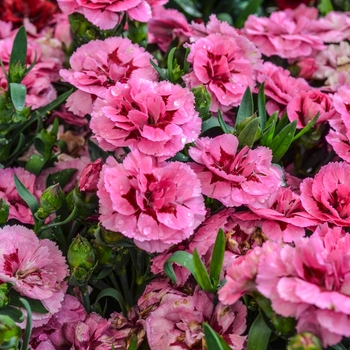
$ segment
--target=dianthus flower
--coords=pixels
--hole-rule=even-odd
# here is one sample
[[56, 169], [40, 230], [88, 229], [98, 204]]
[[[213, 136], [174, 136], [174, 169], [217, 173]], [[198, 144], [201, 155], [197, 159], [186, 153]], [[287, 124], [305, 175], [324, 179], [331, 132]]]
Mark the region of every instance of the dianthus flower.
[[271, 150], [265, 147], [259, 147], [253, 150], [246, 146], [242, 150], [238, 151], [238, 141], [237, 137], [231, 134], [225, 134], [211, 139], [206, 137], [197, 140], [195, 146], [189, 149], [189, 153], [192, 158], [197, 164], [191, 164], [202, 184], [204, 195], [217, 199], [226, 206], [254, 205], [255, 203], [264, 202], [282, 185], [282, 173], [277, 166], [271, 165], [272, 155]]
[[47, 239], [39, 240], [34, 232], [22, 226], [15, 225], [13, 226], [4, 226], [0, 231], [0, 280], [2, 284], [8, 282], [13, 284], [13, 289], [22, 295], [36, 300], [40, 300], [49, 313], [42, 314], [33, 312], [33, 323], [34, 327], [40, 326], [47, 322], [52, 315], [60, 310], [63, 299], [68, 285], [64, 281], [68, 274], [68, 270], [65, 259], [55, 243]]
[[101, 148], [105, 150], [114, 150], [120, 147], [127, 146], [133, 149], [137, 149], [143, 153], [154, 156], [168, 158], [173, 156], [179, 151], [183, 149], [184, 145], [197, 139], [201, 129], [201, 120], [194, 108], [194, 96], [188, 89], [165, 81], [158, 83], [138, 78], [130, 80], [128, 84], [117, 84], [109, 90], [105, 100], [99, 99], [94, 104], [90, 127], [95, 134]]
[[333, 163], [329, 163], [321, 168], [314, 178], [305, 178], [301, 184], [301, 194], [300, 198], [303, 206], [308, 213], [318, 220], [319, 223], [327, 222], [334, 225], [343, 226], [350, 226], [350, 164], [346, 163], [335, 162]]
[[[64, 69], [60, 70], [61, 77], [76, 87], [82, 92], [89, 93], [93, 99], [97, 97], [104, 98], [109, 87], [114, 86], [117, 82], [126, 83], [130, 78], [134, 76], [140, 79], [156, 80], [158, 76], [150, 61], [153, 57], [147, 52], [136, 44], [133, 44], [129, 39], [120, 37], [112, 37], [105, 40], [95, 40], [83, 45], [76, 50], [70, 58], [70, 70]], [[70, 110], [77, 113], [81, 109], [83, 109], [81, 117], [87, 112], [91, 112], [90, 108], [80, 106], [82, 96], [77, 91], [70, 96], [69, 103]], [[88, 104], [93, 103], [89, 100]]]
[[[211, 94], [212, 98], [212, 103], [210, 110], [215, 112], [219, 109], [226, 111], [239, 104], [247, 87], [254, 88], [256, 71], [260, 64], [260, 54], [256, 47], [247, 38], [237, 33], [234, 29], [228, 30], [225, 25], [220, 25], [218, 20], [211, 18], [211, 22], [207, 30], [211, 33], [205, 37], [200, 38], [190, 45], [190, 52], [187, 60], [193, 65], [193, 70], [182, 78], [190, 88], [203, 84]], [[216, 28], [218, 32], [214, 33]]]
[[302, 3], [296, 10], [289, 9], [282, 11], [278, 11], [271, 14], [269, 18], [265, 17], [258, 17], [250, 15], [244, 25], [244, 31], [247, 36], [260, 50], [264, 55], [269, 56], [277, 55], [280, 57], [288, 59], [295, 59], [312, 56], [317, 51], [325, 49], [322, 39], [315, 34], [310, 33], [309, 28], [311, 22], [317, 18], [318, 12], [316, 8], [309, 8]]
[[97, 193], [100, 199], [100, 221], [105, 228], [114, 231], [118, 231], [129, 238], [133, 238], [137, 245], [148, 252], [163, 251], [171, 245], [179, 243], [193, 234], [194, 230], [204, 219], [205, 214], [203, 196], [202, 198], [200, 183], [196, 175], [188, 165], [180, 162], [159, 163], [155, 158], [143, 155], [135, 150], [128, 154], [123, 163], [119, 164], [111, 157], [107, 159], [107, 164], [103, 166], [98, 187], [99, 189]]

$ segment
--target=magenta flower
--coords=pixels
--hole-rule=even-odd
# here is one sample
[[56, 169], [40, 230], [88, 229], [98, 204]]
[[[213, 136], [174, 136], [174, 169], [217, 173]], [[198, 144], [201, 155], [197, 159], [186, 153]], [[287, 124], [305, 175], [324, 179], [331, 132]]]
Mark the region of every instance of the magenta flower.
[[183, 149], [184, 145], [197, 139], [201, 129], [201, 120], [194, 108], [194, 96], [188, 89], [165, 81], [158, 83], [137, 78], [129, 80], [128, 84], [119, 84], [109, 89], [105, 100], [97, 99], [94, 105], [90, 126], [95, 134], [101, 148], [108, 150], [114, 150], [120, 147], [126, 146], [149, 155], [166, 158], [172, 157], [179, 151]]
[[293, 97], [287, 106], [287, 114], [290, 121], [297, 120], [297, 128], [304, 128], [319, 112], [319, 117], [317, 121], [317, 124], [327, 121], [332, 118], [336, 113], [332, 101], [329, 96], [316, 89], [308, 91], [302, 91], [297, 95]]
[[100, 220], [104, 227], [110, 230], [120, 232], [127, 237], [132, 238], [139, 247], [149, 252], [163, 251], [171, 245], [179, 243], [193, 234], [194, 230], [204, 219], [205, 214], [203, 198], [201, 194], [200, 183], [196, 175], [187, 164], [177, 162], [159, 163], [155, 158], [143, 155], [137, 151], [129, 153], [122, 164], [118, 164], [113, 158], [108, 158], [107, 164], [103, 166], [97, 192], [100, 199]]
[[87, 165], [82, 172], [78, 183], [79, 190], [83, 192], [96, 192], [98, 188], [97, 185], [99, 178], [100, 173], [102, 169], [103, 162], [101, 158], [100, 158], [95, 161], [94, 162]]
[[317, 35], [310, 32], [310, 23], [317, 18], [318, 12], [316, 8], [310, 8], [302, 4], [296, 10], [288, 9], [281, 11], [273, 12], [269, 18], [265, 17], [258, 17], [250, 15], [244, 25], [244, 31], [247, 36], [259, 49], [261, 53], [269, 57], [273, 55], [277, 55], [283, 58], [290, 59], [296, 59], [306, 57], [313, 56], [315, 52], [325, 49], [322, 39]]
[[8, 282], [13, 283], [13, 288], [22, 295], [33, 299], [40, 300], [44, 306], [49, 311], [45, 314], [33, 313], [33, 324], [35, 328], [47, 322], [52, 315], [60, 310], [67, 286], [64, 280], [68, 274], [68, 270], [65, 259], [55, 243], [47, 239], [39, 240], [34, 232], [22, 226], [14, 225], [16, 226], [4, 226], [0, 231], [0, 249], [2, 253], [0, 256], [0, 280], [2, 284]]
[[339, 342], [343, 336], [350, 337], [350, 331], [348, 325], [350, 321], [350, 295], [349, 291], [350, 281], [349, 252], [350, 242], [350, 236], [344, 232], [338, 227], [330, 228], [326, 225], [322, 225], [308, 238], [300, 238], [295, 240], [295, 246], [275, 244], [273, 249], [266, 255], [264, 261], [260, 262], [256, 280], [258, 291], [271, 300], [274, 311], [285, 317], [295, 317], [298, 321], [297, 328], [299, 332], [306, 331], [316, 331], [316, 335], [321, 338], [325, 347]]
[[127, 1], [119, 0], [58, 0], [58, 4], [63, 13], [70, 14], [74, 12], [82, 13], [89, 21], [101, 29], [105, 30], [112, 29], [119, 24], [120, 18], [119, 13], [126, 12], [129, 17], [133, 20], [136, 20], [142, 22], [146, 22], [151, 18], [152, 14], [151, 8], [149, 4], [146, 0], [125, 0]]
[[271, 150], [265, 147], [259, 147], [253, 150], [248, 147], [244, 147], [241, 151], [237, 152], [238, 144], [238, 138], [231, 134], [225, 134], [212, 139], [208, 138], [202, 138], [196, 141], [196, 146], [189, 149], [189, 154], [196, 163], [191, 165], [197, 174], [202, 184], [203, 190], [203, 194], [218, 200], [227, 206], [254, 205], [259, 202], [265, 202], [282, 184], [281, 180], [282, 174], [278, 167], [271, 164], [272, 156]]
[[34, 224], [33, 216], [28, 206], [19, 195], [16, 188], [14, 181], [14, 175], [16, 174], [19, 179], [28, 190], [31, 193], [39, 199], [41, 191], [37, 190], [35, 184], [36, 180], [36, 176], [30, 173], [23, 168], [7, 168], [5, 169], [0, 169], [0, 176], [1, 180], [0, 187], [0, 198], [4, 199], [10, 207], [9, 215], [9, 219], [15, 219], [25, 224]]
[[350, 226], [350, 164], [346, 163], [334, 162], [336, 163], [330, 163], [322, 167], [316, 175], [314, 179], [310, 178], [305, 178], [301, 185], [301, 195], [300, 197], [302, 204], [306, 211], [321, 223], [326, 222], [340, 226]]
[[255, 82], [256, 69], [260, 64], [260, 54], [254, 45], [243, 36], [239, 35], [236, 31], [233, 30], [224, 34], [219, 33], [210, 35], [199, 39], [194, 43], [190, 45], [190, 53], [187, 60], [193, 65], [193, 71], [182, 77], [187, 85], [191, 88], [203, 84], [211, 94], [212, 98], [212, 104], [210, 110], [215, 112], [219, 109], [226, 111], [239, 104], [247, 87], [254, 88]]
[[[149, 60], [154, 58], [142, 48], [137, 45], [132, 43], [129, 39], [120, 37], [114, 37], [103, 40], [94, 40], [78, 48], [70, 58], [71, 69], [64, 69], [60, 70], [61, 77], [82, 91], [90, 94], [94, 97], [99, 97], [104, 98], [109, 87], [114, 86], [116, 82], [126, 83], [133, 76], [139, 78], [153, 80], [157, 80], [157, 73], [151, 65]], [[89, 112], [86, 107], [77, 106], [74, 97], [70, 96], [70, 107], [72, 111], [82, 109], [85, 114]], [[74, 95], [79, 92], [75, 92]]]
[[312, 89], [304, 78], [294, 78], [290, 76], [290, 72], [270, 62], [266, 62], [263, 66], [263, 69], [257, 78], [259, 83], [265, 83], [265, 93], [269, 98], [266, 105], [267, 111], [271, 116], [275, 111], [283, 112], [290, 101], [302, 91], [307, 91]]

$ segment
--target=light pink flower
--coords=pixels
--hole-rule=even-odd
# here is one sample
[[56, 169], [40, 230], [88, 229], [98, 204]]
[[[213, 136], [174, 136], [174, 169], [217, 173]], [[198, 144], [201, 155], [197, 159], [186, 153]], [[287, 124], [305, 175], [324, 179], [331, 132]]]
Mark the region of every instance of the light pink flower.
[[296, 64], [300, 69], [298, 76], [299, 77], [306, 79], [311, 79], [314, 73], [317, 71], [318, 67], [315, 58], [314, 58], [308, 57], [310, 58], [304, 58], [298, 61]]
[[270, 62], [264, 62], [263, 69], [257, 78], [259, 83], [265, 83], [264, 88], [265, 93], [269, 98], [266, 107], [267, 111], [271, 116], [275, 111], [283, 112], [290, 101], [302, 91], [307, 91], [311, 89], [308, 83], [302, 78], [293, 78], [288, 70], [285, 70], [281, 67], [277, 66]]
[[287, 114], [290, 121], [297, 120], [297, 128], [304, 128], [319, 112], [319, 116], [316, 124], [322, 123], [334, 117], [336, 113], [331, 98], [326, 94], [316, 89], [314, 89], [307, 91], [302, 91], [291, 99], [287, 106]]
[[326, 137], [327, 142], [332, 146], [337, 155], [350, 164], [350, 87], [344, 84], [333, 96], [333, 101], [335, 110], [339, 113], [339, 116], [334, 118], [329, 121], [332, 129], [331, 129]]
[[245, 322], [246, 312], [245, 306], [240, 302], [230, 307], [224, 306], [220, 303], [214, 308], [213, 302], [210, 294], [203, 291], [196, 291], [193, 296], [182, 295], [170, 293], [163, 297], [158, 308], [150, 313], [146, 320], [146, 332], [149, 346], [151, 350], [160, 349], [179, 349], [178, 344], [181, 338], [181, 344], [183, 348], [188, 349], [194, 348], [204, 337], [204, 333], [202, 329], [202, 322], [208, 322], [214, 330], [224, 337], [228, 344], [236, 349], [243, 349], [243, 345], [246, 339], [240, 335], [245, 331], [246, 326]]
[[254, 88], [255, 82], [256, 69], [260, 67], [260, 55], [256, 47], [248, 40], [243, 36], [233, 30], [223, 32], [225, 33], [210, 34], [204, 38], [200, 38], [194, 43], [190, 45], [190, 53], [187, 60], [193, 65], [193, 70], [189, 73], [182, 77], [187, 85], [191, 88], [203, 84], [211, 94], [212, 98], [212, 103], [210, 110], [215, 112], [219, 109], [226, 111], [239, 104], [247, 87]]
[[151, 18], [152, 14], [151, 8], [149, 4], [146, 0], [127, 0], [125, 1], [119, 0], [58, 0], [58, 4], [63, 13], [70, 14], [74, 12], [82, 13], [89, 21], [101, 29], [105, 30], [112, 29], [119, 24], [120, 18], [120, 13], [126, 12], [129, 17], [133, 20], [136, 20], [142, 22], [146, 22]]
[[45, 314], [33, 313], [33, 323], [34, 327], [40, 326], [47, 322], [52, 315], [60, 310], [67, 286], [64, 280], [68, 275], [68, 270], [65, 259], [55, 243], [47, 239], [39, 240], [34, 232], [22, 226], [16, 225], [12, 226], [4, 226], [0, 231], [0, 249], [2, 254], [0, 256], [0, 281], [4, 283], [8, 282], [13, 283], [13, 288], [22, 295], [36, 300], [40, 300], [44, 306], [49, 312]]
[[198, 175], [203, 187], [203, 194], [218, 200], [227, 206], [254, 205], [257, 203], [266, 201], [282, 184], [282, 174], [278, 167], [271, 164], [272, 156], [271, 150], [265, 147], [259, 147], [253, 150], [246, 146], [242, 150], [238, 152], [238, 138], [231, 134], [225, 134], [212, 139], [208, 138], [202, 138], [196, 141], [196, 146], [189, 149], [189, 153], [192, 158], [197, 164], [192, 163], [192, 167]]
[[184, 14], [180, 12], [175, 9], [167, 9], [163, 7], [156, 7], [153, 11], [153, 15], [148, 24], [148, 42], [150, 43], [157, 44], [162, 51], [166, 52], [169, 46], [173, 40], [178, 39], [178, 45], [182, 44], [188, 40], [192, 33], [191, 29]]
[[183, 149], [184, 145], [197, 139], [201, 129], [201, 120], [194, 108], [194, 96], [188, 89], [165, 81], [158, 83], [138, 78], [129, 80], [128, 85], [118, 83], [108, 91], [105, 100], [97, 99], [94, 105], [90, 126], [95, 134], [101, 148], [111, 151], [124, 146], [136, 149], [145, 154], [166, 158], [172, 157], [179, 151]]
[[197, 177], [188, 165], [180, 162], [158, 163], [155, 158], [143, 155], [137, 151], [129, 153], [122, 164], [118, 164], [114, 159], [108, 158], [102, 170], [97, 193], [100, 199], [100, 221], [107, 229], [120, 232], [127, 237], [132, 238], [139, 247], [149, 252], [163, 251], [173, 244], [177, 244], [192, 235], [196, 227], [204, 220], [205, 212], [200, 183]]
[[67, 49], [69, 48], [71, 43], [72, 43], [72, 40], [70, 32], [70, 26], [67, 14], [60, 13], [56, 13], [53, 18], [51, 22], [55, 24], [54, 29], [54, 38], [60, 41], [65, 48]]
[[[105, 40], [95, 40], [79, 47], [71, 57], [70, 62], [71, 68], [68, 70], [63, 68], [60, 72], [61, 77], [82, 91], [91, 94], [93, 98], [98, 97], [104, 98], [109, 87], [114, 86], [116, 82], [124, 83], [134, 76], [140, 79], [156, 80], [158, 75], [149, 62], [153, 58], [150, 54], [136, 44], [133, 44], [129, 39], [120, 37], [112, 37]], [[71, 95], [69, 105], [71, 111], [80, 111], [78, 115], [85, 114], [89, 111], [87, 106], [78, 106], [80, 97], [72, 97], [79, 92], [76, 92]]]
[[25, 224], [34, 224], [33, 216], [29, 208], [22, 198], [19, 195], [14, 182], [14, 175], [16, 174], [19, 179], [32, 195], [33, 194], [38, 200], [42, 192], [38, 190], [35, 185], [36, 180], [36, 176], [30, 173], [23, 168], [7, 168], [5, 169], [0, 169], [0, 176], [1, 180], [0, 187], [0, 197], [6, 201], [10, 208], [9, 215], [9, 219], [15, 219]]
[[313, 56], [315, 52], [325, 49], [322, 39], [317, 35], [310, 32], [309, 28], [311, 21], [317, 18], [318, 12], [316, 8], [309, 8], [302, 3], [296, 10], [288, 9], [281, 11], [273, 12], [269, 18], [265, 17], [257, 17], [251, 14], [246, 21], [244, 27], [244, 31], [249, 39], [257, 46], [264, 55], [269, 56], [277, 55], [283, 58], [290, 59], [297, 59], [299, 58]]
[[329, 163], [321, 168], [314, 178], [305, 178], [301, 185], [301, 195], [300, 197], [302, 204], [306, 211], [321, 223], [326, 222], [341, 226], [350, 226], [350, 164], [346, 163], [334, 162], [336, 163]]
[[[350, 331], [348, 326], [350, 322], [350, 295], [349, 291], [350, 281], [350, 266], [348, 262], [350, 254], [350, 236], [344, 232], [339, 227], [329, 228], [326, 224], [319, 227], [310, 238], [300, 238], [295, 240], [295, 247], [284, 245], [275, 244], [273, 249], [265, 257], [264, 261], [260, 262], [256, 280], [258, 291], [271, 300], [272, 306], [275, 312], [285, 317], [295, 317], [298, 321], [298, 332], [317, 330], [316, 335], [321, 338], [325, 347], [332, 345], [340, 341], [342, 336], [350, 337]], [[312, 322], [310, 316], [314, 316]], [[318, 324], [315, 328], [313, 324]]]

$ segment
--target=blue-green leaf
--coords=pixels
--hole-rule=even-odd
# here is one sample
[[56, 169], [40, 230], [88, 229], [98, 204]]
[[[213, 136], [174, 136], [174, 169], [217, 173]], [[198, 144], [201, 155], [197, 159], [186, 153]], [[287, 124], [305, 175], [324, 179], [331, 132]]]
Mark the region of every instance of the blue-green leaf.
[[151, 58], [150, 61], [150, 62], [153, 67], [158, 73], [162, 79], [163, 80], [168, 80], [168, 78], [166, 74], [166, 71], [158, 66]]
[[259, 314], [252, 324], [248, 334], [248, 337], [247, 350], [266, 350], [268, 346], [269, 340], [271, 334], [271, 330], [266, 324], [260, 312]]
[[245, 119], [248, 118], [254, 114], [254, 108], [253, 97], [250, 88], [248, 87], [245, 92], [242, 99], [240, 106], [237, 113], [236, 119], [235, 126]]
[[14, 180], [16, 188], [20, 197], [26, 202], [30, 209], [33, 214], [33, 216], [38, 209], [39, 207], [39, 204], [36, 198], [28, 190], [19, 179], [15, 173], [14, 178]]
[[260, 144], [263, 146], [265, 146], [269, 147], [273, 139], [275, 132], [276, 125], [278, 117], [278, 113], [276, 111], [267, 121], [267, 122], [263, 131], [263, 134], [260, 140]]
[[273, 162], [278, 162], [283, 156], [287, 151], [291, 144], [296, 130], [296, 126], [297, 122], [293, 120], [293, 122], [284, 127], [284, 129], [276, 136], [275, 137], [271, 143], [270, 148], [272, 149], [273, 155]]
[[257, 134], [259, 129], [259, 125], [260, 123], [259, 118], [255, 118], [248, 123], [240, 133], [238, 136], [239, 143], [239, 147], [242, 148], [245, 146], [252, 147], [257, 137]]
[[26, 86], [22, 84], [18, 83], [11, 83], [9, 84], [11, 100], [16, 110], [21, 111], [24, 109], [25, 105], [26, 93], [27, 93]]
[[202, 128], [201, 132], [202, 134], [209, 130], [213, 128], [221, 127], [217, 117], [211, 116], [210, 118], [202, 122]]
[[173, 62], [174, 56], [176, 49], [176, 47], [172, 48], [168, 55], [167, 64], [168, 71], [168, 75], [169, 81], [173, 83], [174, 82], [173, 69]]
[[25, 166], [25, 169], [30, 172], [38, 176], [44, 166], [45, 164], [45, 160], [42, 156], [37, 154], [33, 154], [27, 162]]
[[264, 130], [266, 122], [266, 97], [264, 91], [264, 83], [262, 83], [259, 89], [258, 98], [258, 113], [260, 121], [260, 126], [262, 130]]
[[15, 65], [16, 65], [19, 61], [22, 66], [24, 66], [26, 62], [27, 46], [27, 37], [25, 29], [23, 25], [22, 27], [20, 27], [15, 37], [10, 58], [10, 66]]
[[225, 134], [229, 134], [230, 132], [227, 125], [224, 120], [222, 116], [221, 110], [218, 110], [218, 121], [220, 125], [221, 128]]
[[174, 253], [166, 260], [166, 261], [163, 268], [166, 275], [175, 283], [177, 283], [176, 276], [173, 268], [172, 263], [175, 263], [184, 267], [188, 269], [192, 274], [195, 278], [197, 281], [197, 277], [194, 265], [193, 258], [192, 254], [189, 253], [184, 251], [178, 251]]
[[73, 168], [67, 168], [48, 175], [46, 182], [46, 187], [48, 187], [54, 184], [59, 183], [60, 187], [62, 188], [70, 181], [72, 177], [77, 171], [77, 169]]
[[24, 318], [24, 316], [21, 310], [18, 309], [9, 305], [6, 306], [6, 307], [0, 310], [0, 315], [6, 315], [12, 318], [15, 322], [19, 323], [23, 322]]
[[203, 326], [204, 333], [207, 347], [208, 350], [231, 350], [231, 348], [209, 325], [205, 321], [202, 326]]
[[205, 266], [202, 261], [200, 257], [196, 248], [195, 247], [193, 254], [193, 261], [196, 274], [198, 283], [202, 289], [206, 291], [213, 292], [213, 294], [216, 290], [216, 286], [212, 287], [209, 276]]
[[210, 266], [210, 271], [209, 275], [211, 280], [214, 287], [216, 287], [219, 281], [220, 275], [221, 272], [224, 259], [225, 248], [226, 244], [224, 231], [220, 228], [217, 235], [214, 246], [211, 259]]

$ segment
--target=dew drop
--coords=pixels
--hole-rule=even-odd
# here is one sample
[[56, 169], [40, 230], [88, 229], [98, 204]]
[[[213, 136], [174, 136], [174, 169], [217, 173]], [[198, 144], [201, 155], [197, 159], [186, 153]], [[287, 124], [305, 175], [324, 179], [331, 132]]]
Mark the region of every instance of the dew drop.
[[190, 213], [188, 213], [187, 216], [189, 217], [193, 214]]
[[222, 95], [222, 99], [225, 100], [226, 99], [226, 95]]
[[118, 226], [119, 225], [123, 225], [125, 222], [125, 221], [121, 219], [117, 221]]
[[173, 104], [175, 107], [179, 107], [181, 105], [181, 101], [179, 100], [175, 100], [173, 103]]
[[182, 136], [181, 141], [184, 145], [186, 143], [186, 139], [187, 138], [183, 137]]
[[114, 96], [118, 96], [119, 94], [116, 88], [112, 88], [114, 89], [111, 89], [111, 94]]
[[206, 45], [203, 45], [203, 48], [206, 49]]
[[152, 230], [151, 227], [147, 226], [143, 228], [143, 234], [147, 236], [148, 235], [150, 234]]

